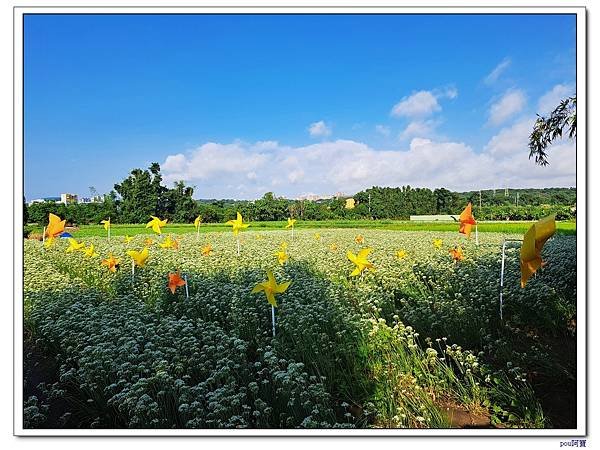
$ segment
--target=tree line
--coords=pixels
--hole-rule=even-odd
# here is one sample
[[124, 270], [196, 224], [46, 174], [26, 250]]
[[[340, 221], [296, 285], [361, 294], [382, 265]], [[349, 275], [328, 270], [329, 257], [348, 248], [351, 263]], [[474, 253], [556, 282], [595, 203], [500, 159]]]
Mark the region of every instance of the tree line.
[[194, 188], [181, 181], [175, 183], [171, 189], [163, 186], [159, 163], [153, 163], [147, 170], [135, 169], [122, 181], [114, 185], [114, 189], [100, 203], [74, 204], [65, 205], [49, 202], [24, 205], [24, 223], [47, 224], [48, 213], [52, 212], [67, 220], [71, 224], [95, 224], [109, 217], [112, 223], [146, 223], [152, 215], [167, 219], [173, 223], [190, 223], [199, 215], [205, 223], [220, 223], [234, 218], [238, 210], [248, 221], [279, 221], [292, 217], [303, 220], [363, 219], [390, 219], [407, 220], [412, 215], [459, 214], [468, 202], [472, 203], [475, 217], [481, 220], [534, 220], [554, 212], [559, 220], [575, 218], [576, 189], [572, 188], [473, 191], [460, 193], [441, 188], [436, 189], [404, 187], [373, 187], [354, 194], [355, 208], [346, 209], [346, 198], [334, 198], [314, 201], [285, 199], [268, 192], [262, 198], [252, 201], [220, 200], [193, 200]]

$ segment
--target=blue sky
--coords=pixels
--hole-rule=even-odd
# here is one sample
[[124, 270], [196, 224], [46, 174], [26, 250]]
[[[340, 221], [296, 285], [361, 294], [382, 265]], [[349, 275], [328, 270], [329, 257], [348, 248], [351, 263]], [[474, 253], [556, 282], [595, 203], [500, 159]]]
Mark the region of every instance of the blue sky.
[[375, 185], [404, 185], [466, 189], [513, 187], [573, 186], [575, 182], [575, 152], [573, 142], [561, 141], [552, 148], [549, 167], [537, 168], [527, 157], [527, 136], [536, 115], [575, 91], [575, 16], [561, 15], [153, 15], [27, 15], [25, 19], [25, 194], [28, 199], [68, 192], [89, 196], [89, 186], [106, 193], [135, 167], [145, 167], [154, 161], [161, 163], [167, 184], [180, 178], [197, 187], [195, 197], [256, 198], [269, 191], [290, 197], [312, 194], [351, 193]]

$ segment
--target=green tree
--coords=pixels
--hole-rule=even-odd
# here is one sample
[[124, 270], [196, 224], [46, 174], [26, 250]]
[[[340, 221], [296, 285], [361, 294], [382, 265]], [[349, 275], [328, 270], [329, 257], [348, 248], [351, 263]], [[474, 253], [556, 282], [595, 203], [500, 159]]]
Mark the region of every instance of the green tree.
[[535, 163], [544, 166], [549, 164], [546, 151], [548, 147], [554, 140], [563, 136], [563, 129], [567, 129], [569, 138], [576, 136], [577, 121], [576, 118], [576, 97], [575, 95], [561, 101], [559, 105], [552, 111], [548, 117], [538, 116], [529, 139], [529, 147], [530, 151], [529, 158], [535, 157]]
[[165, 199], [165, 211], [164, 216], [174, 223], [188, 223], [194, 220], [199, 213], [199, 209], [197, 204], [193, 199], [193, 195], [194, 191], [193, 187], [188, 186], [187, 187], [183, 181], [174, 182], [174, 188], [169, 190], [165, 191], [163, 195]]
[[150, 219], [151, 215], [161, 216], [165, 212], [167, 200], [163, 195], [166, 190], [161, 184], [162, 180], [159, 163], [152, 163], [149, 170], [133, 169], [129, 176], [119, 184], [115, 184], [114, 188], [121, 198], [120, 204], [121, 208], [120, 221], [127, 223], [142, 223]]
[[23, 224], [26, 225], [27, 225], [28, 221], [29, 221], [28, 206], [25, 200], [25, 196], [23, 199]]

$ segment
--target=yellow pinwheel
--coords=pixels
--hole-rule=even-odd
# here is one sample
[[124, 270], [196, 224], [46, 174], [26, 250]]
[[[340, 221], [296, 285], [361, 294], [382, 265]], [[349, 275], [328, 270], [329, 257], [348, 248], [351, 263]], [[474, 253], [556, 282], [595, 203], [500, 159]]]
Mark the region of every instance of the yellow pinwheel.
[[366, 248], [360, 250], [357, 255], [350, 251], [347, 252], [347, 257], [356, 267], [353, 272], [351, 272], [350, 276], [355, 276], [360, 275], [366, 268], [372, 271], [376, 270], [373, 265], [367, 258], [372, 250], [371, 248]]
[[61, 221], [60, 217], [49, 212], [49, 222], [45, 230], [44, 236], [48, 236], [50, 238], [54, 238], [58, 236], [64, 232], [66, 221], [66, 219]]
[[162, 243], [158, 244], [161, 248], [165, 248], [178, 249], [178, 245], [179, 245], [177, 240], [173, 239], [169, 236], [167, 236]]
[[273, 274], [271, 270], [267, 270], [267, 281], [262, 282], [257, 285], [253, 288], [252, 293], [264, 292], [267, 300], [273, 307], [277, 307], [277, 303], [276, 301], [275, 294], [280, 294], [285, 292], [292, 282], [290, 281], [285, 282], [278, 285]]
[[83, 251], [86, 257], [95, 257], [99, 256], [98, 253], [95, 252], [93, 243], [92, 245], [91, 243], [90, 246], [84, 249]]
[[320, 241], [321, 239], [321, 235], [318, 233], [314, 233], [314, 237], [315, 239]]
[[239, 236], [238, 234], [240, 230], [247, 228], [250, 224], [243, 224], [243, 220], [241, 214], [237, 211], [237, 216], [235, 220], [230, 220], [226, 222], [226, 224], [232, 226], [232, 230], [234, 235], [237, 239], [237, 254], [239, 257], [240, 253], [240, 241]]
[[441, 249], [442, 245], [442, 239], [434, 239], [433, 242], [434, 247], [437, 249]]
[[111, 225], [110, 218], [109, 216], [108, 220], [103, 220], [99, 223], [103, 224], [105, 230], [107, 230], [107, 236], [109, 241], [110, 241], [111, 233]]
[[355, 242], [358, 244], [364, 244], [364, 236], [363, 236], [359, 234], [355, 238]]
[[226, 222], [226, 225], [228, 225], [232, 226], [232, 230], [234, 235], [237, 236], [240, 230], [247, 228], [248, 228], [249, 224], [243, 224], [243, 222], [242, 215], [238, 212], [237, 211], [237, 216], [235, 220], [230, 220]]
[[524, 236], [523, 242], [520, 253], [521, 279], [521, 287], [524, 288], [528, 280], [539, 268], [544, 266], [545, 264], [541, 257], [541, 252], [545, 242], [556, 232], [555, 215], [550, 215], [538, 221], [531, 226]]
[[280, 265], [282, 265], [289, 259], [289, 255], [287, 254], [285, 250], [280, 250], [276, 252], [275, 255], [277, 258]]
[[212, 244], [208, 243], [201, 248], [201, 252], [202, 256], [210, 256], [213, 250]]
[[291, 217], [287, 219], [288, 224], [284, 227], [287, 229], [287, 228], [291, 228], [292, 232], [292, 240], [294, 240], [294, 226], [296, 222], [296, 219], [292, 219]]
[[124, 238], [124, 242], [127, 244], [133, 240], [133, 237], [131, 237], [127, 235]]
[[144, 247], [144, 248], [141, 252], [133, 250], [130, 250], [126, 252], [132, 259], [134, 264], [140, 267], [144, 267], [146, 263], [149, 256], [149, 251], [147, 247]]
[[398, 250], [396, 253], [396, 257], [399, 259], [403, 259], [407, 256], [407, 252], [404, 250]]
[[44, 244], [43, 244], [46, 249], [47, 249], [54, 245], [55, 239], [56, 238], [52, 237], [53, 236], [49, 237], [44, 240]]
[[194, 223], [194, 225], [197, 231], [197, 240], [199, 240], [199, 230], [200, 224], [202, 221], [202, 219], [200, 215], [199, 215], [195, 218]]
[[72, 252], [81, 250], [86, 245], [82, 242], [80, 243], [75, 239], [70, 237], [69, 239], [68, 237], [69, 246], [66, 250], [67, 254]]
[[151, 221], [147, 222], [146, 228], [147, 228], [151, 227], [154, 232], [158, 234], [162, 234], [161, 228], [165, 226], [166, 226], [167, 220], [168, 219], [162, 220], [157, 217], [153, 216], [151, 216]]

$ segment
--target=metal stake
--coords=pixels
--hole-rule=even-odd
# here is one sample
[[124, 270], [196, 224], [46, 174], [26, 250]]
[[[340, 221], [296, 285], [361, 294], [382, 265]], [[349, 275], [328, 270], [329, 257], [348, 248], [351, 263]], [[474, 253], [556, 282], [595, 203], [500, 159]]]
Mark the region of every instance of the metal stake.
[[499, 309], [501, 322], [503, 319], [503, 295], [504, 277], [505, 261], [506, 257], [505, 253], [507, 242], [522, 242], [522, 239], [503, 239], [502, 250], [501, 270], [500, 275], [500, 281], [499, 304]]
[[273, 305], [272, 306], [272, 332], [274, 338], [275, 336], [275, 309]]

